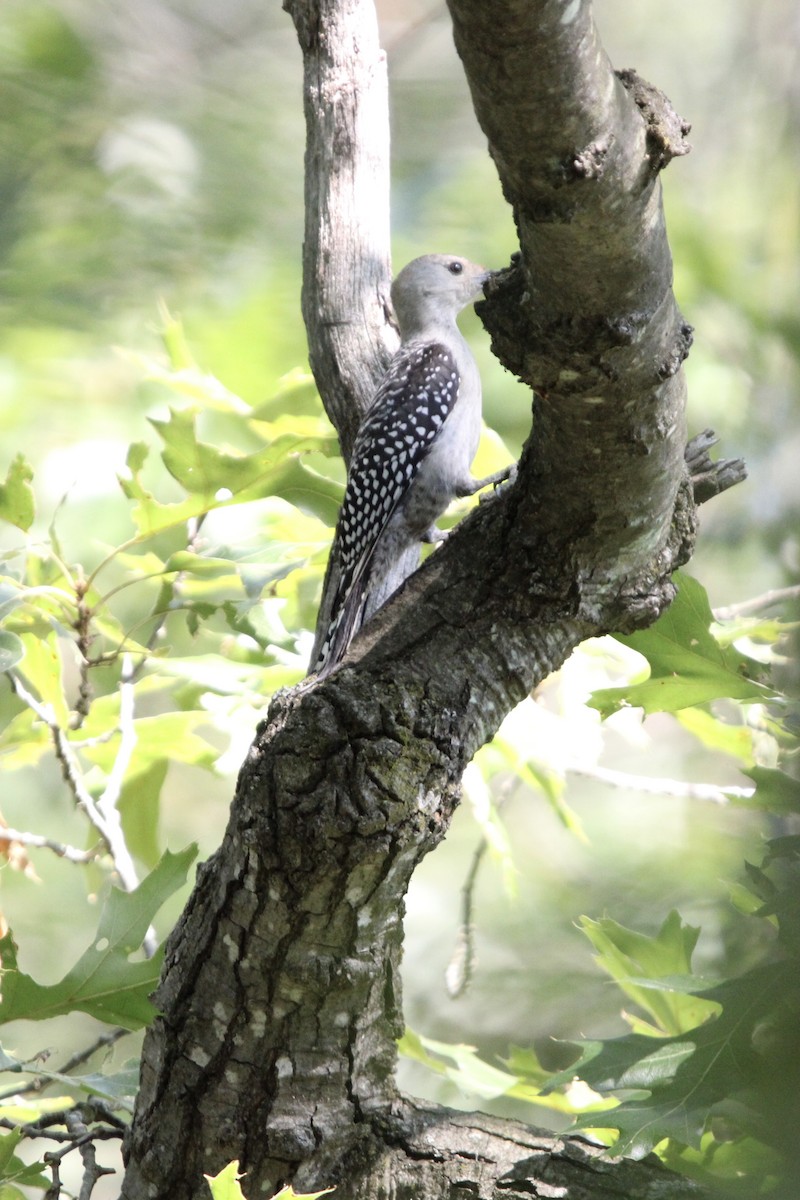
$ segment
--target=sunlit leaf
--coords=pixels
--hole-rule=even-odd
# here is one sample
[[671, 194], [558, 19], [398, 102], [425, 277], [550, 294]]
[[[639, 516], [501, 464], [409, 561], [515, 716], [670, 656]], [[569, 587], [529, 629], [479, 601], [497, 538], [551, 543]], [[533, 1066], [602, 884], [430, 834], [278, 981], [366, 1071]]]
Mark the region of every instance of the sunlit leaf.
[[692, 707], [679, 710], [675, 715], [675, 719], [707, 748], [733, 756], [746, 766], [752, 765], [754, 760], [753, 730], [743, 723], [733, 724], [724, 721], [702, 708]]
[[779, 1195], [780, 1176], [784, 1174], [784, 1163], [776, 1150], [753, 1137], [729, 1138], [723, 1130], [722, 1137], [717, 1137], [710, 1131], [702, 1135], [698, 1148], [687, 1146], [675, 1140], [668, 1140], [656, 1146], [655, 1151], [669, 1170], [696, 1180], [716, 1195], [724, 1195], [725, 1200], [752, 1200], [759, 1196]]
[[52, 740], [49, 729], [40, 722], [29, 708], [25, 708], [12, 719], [0, 733], [0, 754], [3, 770], [16, 770], [37, 764], [45, 753], [52, 751]]
[[328, 439], [318, 436], [285, 435], [251, 455], [226, 453], [196, 437], [194, 411], [180, 412], [172, 411], [167, 421], [152, 420], [165, 444], [163, 456], [166, 467], [188, 494], [184, 500], [173, 503], [160, 503], [144, 486], [139, 476], [139, 453], [128, 460], [130, 478], [119, 478], [125, 496], [137, 502], [131, 514], [141, 535], [149, 535], [185, 522], [213, 509], [275, 496], [279, 496], [332, 526], [335, 522], [343, 486], [313, 470], [302, 461], [301, 453], [325, 448]]
[[618, 638], [623, 644], [641, 653], [650, 664], [650, 676], [646, 681], [623, 688], [611, 688], [595, 691], [589, 703], [606, 717], [624, 706], [642, 707], [648, 713], [659, 711], [676, 711], [722, 697], [763, 700], [772, 694], [771, 688], [750, 675], [762, 668], [733, 649], [721, 646], [710, 633], [713, 617], [706, 593], [699, 582], [679, 572], [675, 577], [678, 587], [677, 597], [657, 622], [648, 629]]
[[[247, 1200], [239, 1181], [246, 1178], [246, 1173], [239, 1173], [239, 1160], [234, 1160], [215, 1176], [205, 1175], [213, 1200]], [[273, 1200], [314, 1200], [335, 1190], [334, 1188], [328, 1188], [312, 1193], [296, 1193], [290, 1185], [285, 1185], [274, 1195]]]
[[797, 627], [797, 622], [784, 622], [776, 618], [766, 618], [753, 617], [749, 618], [740, 618], [734, 621], [721, 623], [713, 627], [714, 638], [723, 646], [728, 646], [740, 640], [775, 645], [790, 632]]
[[239, 1172], [239, 1160], [234, 1160], [225, 1167], [215, 1176], [205, 1174], [213, 1200], [246, 1200], [239, 1182], [245, 1175]]
[[27, 531], [32, 524], [35, 516], [34, 494], [30, 484], [33, 478], [33, 471], [23, 455], [17, 454], [10, 464], [5, 481], [0, 487], [0, 519], [10, 523], [23, 531]]
[[334, 1186], [312, 1193], [299, 1193], [295, 1192], [291, 1185], [285, 1185], [275, 1196], [272, 1200], [319, 1200], [319, 1197], [326, 1195], [336, 1190]]
[[408, 1029], [398, 1043], [400, 1053], [421, 1063], [450, 1079], [466, 1092], [488, 1099], [494, 1098], [505, 1094], [519, 1082], [517, 1077], [487, 1063], [480, 1058], [473, 1046], [447, 1043], [424, 1037]]
[[[73, 1103], [73, 1094], [56, 1095], [52, 1095], [26, 1098], [20, 1095], [0, 1105], [0, 1116], [8, 1120], [21, 1123], [30, 1123], [40, 1118], [43, 1114], [55, 1112], [70, 1107]], [[26, 1068], [28, 1073], [36, 1076], [40, 1073], [34, 1068]]]
[[[129, 771], [130, 780], [153, 765], [173, 761], [209, 768], [213, 765], [216, 754], [215, 748], [196, 731], [209, 722], [208, 714], [201, 710], [165, 712], [157, 716], [138, 718], [134, 723], [136, 741]], [[82, 752], [86, 758], [107, 773], [111, 770], [119, 747], [119, 740], [117, 735], [109, 740], [86, 747]], [[96, 727], [93, 721], [87, 728], [93, 733]]]
[[[665, 920], [657, 934], [651, 936], [628, 929], [607, 917], [596, 921], [582, 916], [581, 926], [597, 952], [596, 960], [617, 982], [624, 993], [650, 1015], [658, 1030], [664, 1035], [678, 1034], [694, 1027], [718, 1011], [718, 1007], [666, 981], [691, 977], [691, 958], [700, 930], [683, 924], [678, 913], [673, 911]], [[646, 986], [649, 980], [660, 981], [659, 986]]]
[[264, 401], [255, 408], [252, 415], [258, 422], [270, 422], [280, 419], [288, 412], [294, 416], [317, 416], [322, 412], [322, 407], [313, 376], [307, 369], [296, 368], [281, 377], [276, 390], [268, 400]]
[[25, 652], [17, 669], [42, 704], [50, 706], [56, 721], [63, 729], [68, 723], [69, 708], [64, 692], [61, 657], [59, 651], [57, 634], [54, 630], [41, 626], [34, 632], [21, 634], [21, 639]]
[[195, 426], [197, 412], [188, 410], [171, 410], [168, 420], [150, 419], [164, 442], [162, 458], [169, 472], [188, 493], [212, 497], [221, 490], [235, 495], [247, 491], [255, 495], [270, 495], [269, 480], [271, 472], [291, 453], [317, 448], [317, 439], [288, 435], [252, 454], [233, 454], [198, 439]]

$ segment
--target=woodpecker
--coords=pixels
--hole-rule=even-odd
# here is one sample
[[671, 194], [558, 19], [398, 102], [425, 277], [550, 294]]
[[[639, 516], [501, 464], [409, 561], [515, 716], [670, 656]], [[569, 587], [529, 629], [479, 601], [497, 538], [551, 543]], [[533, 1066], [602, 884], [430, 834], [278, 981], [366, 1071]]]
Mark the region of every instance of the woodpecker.
[[470, 495], [505, 473], [477, 481], [469, 471], [479, 443], [481, 420], [481, 384], [477, 365], [456, 323], [456, 315], [479, 295], [491, 272], [459, 256], [426, 255], [410, 262], [392, 282], [391, 297], [402, 339], [356, 436], [332, 553], [338, 556], [340, 572], [332, 605], [330, 623], [311, 665], [312, 674], [325, 675], [342, 659], [353, 636], [388, 598], [387, 576], [399, 556], [416, 544], [445, 537], [434, 525], [453, 498]]

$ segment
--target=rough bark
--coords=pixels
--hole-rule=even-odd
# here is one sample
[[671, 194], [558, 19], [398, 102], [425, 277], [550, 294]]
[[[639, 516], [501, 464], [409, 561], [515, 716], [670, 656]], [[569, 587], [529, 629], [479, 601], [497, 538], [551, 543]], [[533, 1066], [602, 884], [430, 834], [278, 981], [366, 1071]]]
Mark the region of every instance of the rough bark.
[[[482, 311], [499, 357], [537, 390], [533, 429], [515, 485], [474, 513], [358, 637], [344, 666], [324, 681], [275, 700], [242, 769], [223, 846], [204, 868], [169, 946], [157, 1002], [161, 1013], [145, 1041], [140, 1092], [127, 1152], [125, 1200], [194, 1200], [207, 1194], [201, 1176], [239, 1159], [248, 1197], [267, 1196], [289, 1179], [299, 1191], [336, 1184], [338, 1200], [453, 1197], [691, 1197], [701, 1191], [650, 1164], [613, 1163], [579, 1139], [561, 1139], [513, 1124], [426, 1109], [398, 1098], [393, 1081], [396, 1037], [402, 1025], [399, 979], [404, 894], [415, 865], [442, 839], [456, 805], [461, 770], [514, 704], [590, 635], [653, 621], [672, 596], [671, 573], [691, 553], [695, 506], [684, 457], [682, 362], [690, 335], [674, 303], [657, 174], [679, 122], [642, 116], [654, 93], [619, 82], [597, 44], [588, 3], [526, 0], [450, 0], [456, 35], [475, 103], [520, 230], [521, 257], [495, 285]], [[362, 404], [381, 359], [386, 251], [349, 232], [346, 205], [334, 220], [318, 192], [327, 176], [345, 173], [356, 209], [371, 202], [339, 156], [352, 154], [360, 104], [377, 69], [362, 71], [359, 54], [378, 54], [365, 0], [291, 0], [306, 63], [310, 229], [307, 233], [305, 310], [317, 380], [346, 445], [352, 437], [352, 405]], [[363, 316], [368, 329], [363, 378], [352, 369], [353, 333]], [[331, 79], [354, 57], [353, 74], [330, 93]]]

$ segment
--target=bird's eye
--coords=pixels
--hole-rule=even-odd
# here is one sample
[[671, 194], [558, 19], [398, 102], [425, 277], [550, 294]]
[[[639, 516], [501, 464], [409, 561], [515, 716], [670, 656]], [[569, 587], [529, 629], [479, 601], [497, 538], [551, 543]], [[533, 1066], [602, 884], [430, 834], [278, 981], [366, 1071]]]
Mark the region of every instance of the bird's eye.
[[448, 264], [448, 271], [454, 275], [462, 274], [463, 270], [463, 264], [458, 261], [454, 261]]

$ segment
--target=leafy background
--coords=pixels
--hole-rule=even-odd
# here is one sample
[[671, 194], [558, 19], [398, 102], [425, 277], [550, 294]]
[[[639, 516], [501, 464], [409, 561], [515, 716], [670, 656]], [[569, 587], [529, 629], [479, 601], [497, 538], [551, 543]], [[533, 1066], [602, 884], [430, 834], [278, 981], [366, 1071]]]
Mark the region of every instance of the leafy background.
[[[0, 523], [5, 571], [41, 590], [25, 599], [9, 584], [2, 654], [26, 648], [20, 678], [65, 720], [81, 689], [75, 657], [65, 650], [75, 579], [62, 565], [83, 564], [99, 654], [146, 644], [170, 651], [133, 681], [138, 738], [118, 800], [138, 876], [194, 841], [206, 857], [223, 831], [233, 778], [267, 695], [301, 671], [343, 472], [307, 375], [299, 298], [303, 142], [299, 58], [290, 21], [275, 5], [190, 3], [6, 0], [0, 18], [3, 103], [0, 107], [0, 481], [0, 508], [31, 531]], [[468, 774], [463, 805], [445, 844], [420, 867], [408, 899], [405, 1008], [411, 1028], [401, 1082], [412, 1091], [462, 1107], [480, 1106], [563, 1128], [581, 1097], [553, 1081], [576, 1058], [601, 1107], [620, 1080], [642, 1090], [640, 1039], [656, 1029], [665, 1046], [650, 1103], [685, 1120], [703, 1059], [681, 1041], [700, 1005], [749, 1005], [754, 970], [792, 945], [791, 783], [772, 773], [798, 725], [759, 691], [759, 676], [771, 668], [773, 692], [797, 696], [796, 601], [709, 632], [707, 602], [690, 578], [681, 591], [685, 606], [640, 641], [590, 643], [510, 720]], [[675, 3], [668, 18], [654, 0], [605, 0], [595, 11], [612, 61], [658, 83], [693, 126], [693, 152], [663, 176], [679, 303], [698, 332], [688, 367], [692, 432], [713, 425], [727, 455], [747, 458], [751, 481], [707, 506], [691, 573], [719, 608], [798, 581], [798, 170], [797, 14], [787, 0]], [[380, 3], [392, 83], [395, 262], [446, 247], [499, 267], [514, 249], [513, 227], [476, 127], [441, 5]], [[109, 869], [9, 846], [0, 897], [30, 990], [57, 987], [65, 1011], [74, 1000], [72, 970], [100, 940]], [[95, 843], [66, 791], [45, 729], [6, 684], [0, 687], [3, 819], [82, 849]], [[513, 454], [528, 430], [529, 397], [492, 359], [476, 319], [465, 317], [484, 377], [486, 419]], [[39, 1024], [13, 1020], [2, 1038], [13, 1064], [47, 1050], [46, 1071], [97, 1034], [95, 1017], [84, 1010]], [[101, 737], [120, 722], [121, 657], [91, 672], [95, 700], [75, 740]], [[769, 1187], [774, 1165], [764, 1141], [726, 1141], [729, 1125], [711, 1147], [731, 1179]], [[780, 1011], [768, 990], [746, 1035], [781, 1050], [782, 1075], [791, 1083], [791, 1006]], [[728, 1097], [778, 1126], [783, 1094], [749, 1073], [745, 1080], [716, 1081]], [[104, 796], [120, 748], [114, 738], [77, 750], [90, 794]], [[743, 797], [647, 790], [640, 777], [760, 790], [752, 802]], [[186, 894], [163, 885], [145, 917], [164, 935]], [[662, 1112], [673, 1161], [707, 1169], [710, 1143], [687, 1150]], [[103, 962], [109, 971], [138, 966], [124, 938], [109, 941]], [[461, 887], [472, 874], [472, 943], [464, 946]], [[133, 1036], [108, 1051], [107, 1074], [136, 1056]], [[622, 1135], [644, 1146], [636, 1100]], [[618, 1036], [615, 1063], [591, 1047]], [[481, 452], [493, 466], [503, 446], [488, 438]]]

